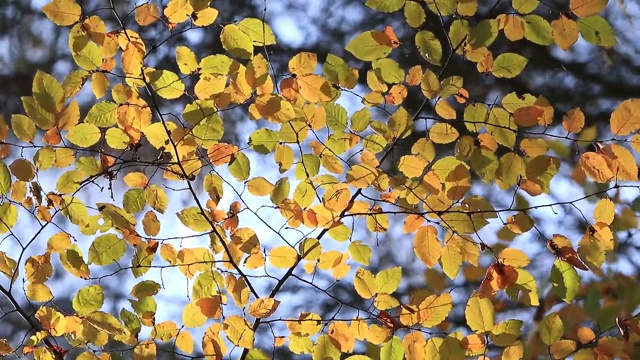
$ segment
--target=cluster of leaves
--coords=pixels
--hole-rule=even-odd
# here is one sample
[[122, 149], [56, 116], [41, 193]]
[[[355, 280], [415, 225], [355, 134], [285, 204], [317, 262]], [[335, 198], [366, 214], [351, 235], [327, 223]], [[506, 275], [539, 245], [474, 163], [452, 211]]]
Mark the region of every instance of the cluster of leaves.
[[[460, 57], [486, 76], [508, 79], [526, 75], [527, 58], [515, 52], [494, 53], [490, 47], [497, 37], [568, 49], [579, 39], [604, 48], [617, 44], [611, 27], [601, 15], [607, 0], [572, 0], [550, 20], [534, 13], [544, 6], [538, 0], [512, 0], [513, 13], [476, 20], [477, 0], [367, 0], [366, 7], [385, 13], [403, 11], [415, 39], [400, 40], [390, 26], [361, 33], [346, 45], [346, 54], [371, 67], [365, 73], [337, 54], [323, 59], [321, 75], [316, 54], [301, 52], [289, 60], [287, 76], [276, 75], [266, 47], [277, 43], [273, 31], [262, 19], [250, 18], [231, 24], [215, 24], [218, 13], [208, 0], [170, 0], [162, 10], [151, 1], [137, 6], [126, 16], [106, 7], [105, 19], [70, 0], [52, 0], [42, 10], [56, 25], [69, 27], [69, 50], [78, 67], [61, 81], [40, 70], [33, 76], [33, 96], [22, 97], [25, 112], [0, 123], [0, 173], [0, 233], [8, 233], [21, 248], [0, 251], [0, 270], [8, 280], [0, 289], [33, 331], [21, 345], [0, 340], [0, 354], [32, 354], [37, 359], [59, 359], [76, 350], [80, 359], [110, 358], [109, 345], [120, 351], [130, 350], [134, 359], [156, 359], [159, 343], [173, 342], [175, 352], [187, 358], [198, 352], [211, 359], [221, 359], [241, 347], [240, 359], [267, 359], [270, 349], [256, 347], [271, 335], [271, 349], [285, 347], [292, 353], [335, 359], [374, 345], [348, 359], [460, 359], [471, 356], [519, 359], [545, 353], [555, 359], [630, 358], [640, 332], [636, 310], [640, 297], [628, 287], [635, 281], [624, 277], [609, 283], [592, 280], [605, 277], [616, 250], [616, 233], [633, 231], [638, 225], [634, 210], [618, 196], [625, 188], [637, 188], [638, 170], [633, 152], [640, 152], [640, 116], [640, 99], [624, 100], [611, 115], [608, 138], [589, 152], [583, 147], [598, 138], [598, 128], [585, 126], [585, 117], [578, 107], [567, 112], [558, 126], [552, 101], [540, 95], [510, 93], [491, 103], [465, 89], [463, 76], [442, 76], [452, 57]], [[584, 235], [574, 246], [567, 233], [545, 237], [531, 212], [563, 204], [530, 205], [527, 199], [550, 194], [553, 180], [563, 165], [571, 168], [573, 183], [605, 185], [584, 198], [599, 199]], [[357, 314], [351, 318], [324, 317], [310, 308], [294, 315], [281, 296], [287, 283], [295, 280], [337, 301], [336, 297], [313, 281], [319, 273], [352, 283], [367, 307], [350, 306]], [[162, 21], [172, 35], [184, 29], [222, 27], [220, 41], [226, 53], [200, 57], [186, 46], [176, 47], [176, 64], [150, 64], [152, 55], [167, 40], [152, 42], [131, 29]], [[404, 297], [399, 292], [409, 276], [399, 265], [374, 272], [368, 268], [376, 258], [375, 237], [388, 231], [398, 221], [406, 237], [412, 237], [414, 258], [428, 268], [427, 286]], [[155, 321], [164, 308], [154, 297], [167, 288], [151, 276], [156, 271], [170, 271], [189, 279], [191, 290], [180, 320]], [[243, 144], [223, 143], [223, 111], [240, 106], [260, 125]], [[509, 241], [534, 229], [555, 262], [544, 280], [530, 272], [532, 256]], [[109, 281], [114, 265], [117, 272], [130, 272], [134, 280], [128, 306], [113, 314], [103, 310], [110, 296], [100, 283]], [[49, 282], [55, 268], [88, 283], [73, 296], [72, 311], [56, 307]], [[399, 142], [411, 135], [419, 122], [429, 129], [389, 171], [382, 166]], [[106, 183], [127, 189], [118, 201], [87, 203], [86, 194]], [[209, 244], [192, 248], [174, 240], [169, 224], [178, 222]], [[170, 215], [169, 183], [180, 183], [190, 197], [190, 205]], [[504, 209], [472, 190], [477, 185], [494, 186], [515, 201]], [[410, 91], [420, 93], [424, 103], [435, 103], [435, 114], [411, 113], [402, 106]], [[23, 275], [25, 300], [38, 307], [33, 318], [16, 299], [16, 281]], [[453, 328], [448, 321], [457, 302], [464, 305], [465, 328]], [[533, 321], [506, 317], [506, 306], [535, 310]], [[56, 228], [42, 254], [28, 254], [45, 229]], [[82, 116], [78, 99], [88, 81], [95, 101]], [[479, 232], [492, 223], [503, 224], [498, 240], [485, 241]], [[337, 100], [346, 95], [359, 96], [362, 105], [351, 114]], [[16, 231], [20, 214], [37, 230], [22, 240]], [[392, 56], [406, 50], [415, 65], [404, 70]], [[442, 35], [421, 29], [427, 18], [442, 23]], [[479, 284], [471, 294], [457, 289], [455, 279]], [[181, 115], [166, 110], [177, 99], [187, 100]], [[136, 154], [147, 147], [159, 156], [147, 161]], [[197, 346], [191, 329], [206, 327]], [[272, 231], [270, 240], [257, 230], [255, 222]], [[259, 285], [266, 279], [275, 280], [264, 293]], [[572, 146], [582, 152], [578, 161], [572, 161]], [[542, 296], [540, 286], [547, 281], [552, 289]], [[35, 151], [31, 159], [21, 156], [28, 150]], [[54, 184], [44, 178], [60, 174]], [[357, 86], [363, 76], [368, 89]], [[617, 323], [619, 335], [608, 331]], [[266, 163], [278, 172], [265, 172]]]

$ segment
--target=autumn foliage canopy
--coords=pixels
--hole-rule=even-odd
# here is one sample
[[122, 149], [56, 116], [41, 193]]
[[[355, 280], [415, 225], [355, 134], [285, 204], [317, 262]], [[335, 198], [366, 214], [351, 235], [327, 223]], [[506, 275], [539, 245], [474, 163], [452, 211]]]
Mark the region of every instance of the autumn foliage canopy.
[[[0, 273], [0, 291], [12, 308], [3, 315], [21, 317], [26, 329], [17, 338], [0, 339], [0, 354], [48, 359], [162, 358], [265, 359], [291, 354], [318, 359], [538, 359], [589, 359], [638, 358], [640, 296], [636, 274], [625, 272], [620, 247], [632, 242], [637, 226], [638, 154], [640, 147], [640, 99], [628, 99], [613, 106], [609, 119], [588, 119], [579, 107], [559, 111], [544, 94], [518, 93], [486, 94], [464, 75], [473, 71], [486, 81], [508, 82], [527, 77], [528, 55], [519, 53], [519, 43], [532, 42], [542, 51], [570, 52], [575, 46], [599, 48], [603, 53], [618, 43], [612, 27], [602, 15], [608, 0], [569, 0], [563, 8], [551, 8], [537, 0], [511, 0], [511, 11], [480, 18], [476, 13], [484, 0], [367, 0], [361, 11], [404, 15], [404, 22], [363, 31], [341, 46], [344, 51], [323, 57], [302, 51], [282, 64], [269, 59], [278, 52], [278, 37], [264, 17], [219, 24], [215, 1], [175, 0], [134, 4], [124, 14], [106, 0], [100, 9], [84, 8], [74, 0], [52, 0], [41, 9], [55, 25], [68, 28], [68, 52], [76, 66], [61, 78], [37, 69], [33, 76], [32, 96], [21, 97], [24, 112], [0, 119]], [[223, 53], [204, 53], [170, 40], [198, 29], [219, 38]], [[548, 226], [550, 217], [575, 215], [584, 227]], [[174, 63], [157, 63], [155, 53], [175, 52]], [[381, 248], [397, 249], [398, 258], [383, 258]], [[562, 189], [575, 197], [565, 201], [551, 196]], [[125, 289], [125, 301], [114, 300], [113, 288]], [[308, 299], [294, 307], [296, 292]], [[321, 310], [322, 303], [334, 303], [330, 311]], [[70, 297], [69, 306], [57, 301]]]

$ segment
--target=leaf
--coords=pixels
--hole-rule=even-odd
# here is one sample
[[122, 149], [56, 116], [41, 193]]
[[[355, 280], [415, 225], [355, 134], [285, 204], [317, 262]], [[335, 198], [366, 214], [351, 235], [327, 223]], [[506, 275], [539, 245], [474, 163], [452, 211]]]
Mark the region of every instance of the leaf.
[[271, 316], [277, 309], [281, 301], [276, 300], [273, 298], [260, 298], [255, 300], [252, 304], [249, 305], [249, 314], [256, 318], [265, 318]]
[[120, 238], [114, 234], [104, 234], [97, 237], [92, 243], [89, 249], [89, 255], [88, 260], [89, 264], [105, 265], [109, 265], [120, 260], [124, 254], [126, 249], [125, 240]]
[[386, 269], [379, 272], [375, 277], [375, 281], [377, 285], [377, 293], [388, 294], [395, 292], [400, 284], [402, 276], [401, 271], [401, 267], [394, 267], [392, 268]]
[[541, 321], [539, 330], [540, 332], [540, 337], [543, 343], [548, 346], [560, 340], [564, 333], [564, 326], [562, 321], [558, 313], [554, 312], [544, 317], [545, 318]]
[[495, 327], [495, 308], [489, 299], [476, 294], [470, 297], [465, 309], [465, 317], [470, 328], [477, 333], [484, 333], [489, 332]]
[[388, 13], [397, 11], [401, 9], [405, 3], [405, 0], [366, 0], [365, 5], [375, 10], [382, 12]]
[[524, 57], [520, 55], [513, 53], [504, 53], [497, 56], [494, 60], [492, 73], [495, 77], [502, 78], [512, 78], [520, 74], [524, 69], [527, 64], [528, 60]]
[[600, 183], [604, 183], [612, 181], [615, 177], [615, 175], [604, 156], [600, 154], [593, 152], [586, 152], [581, 155], [580, 160], [580, 164], [585, 173], [593, 180]]
[[274, 34], [272, 30], [268, 24], [259, 19], [253, 18], [243, 18], [238, 24], [238, 28], [249, 36], [254, 46], [265, 46], [272, 45], [276, 44], [276, 39]]
[[190, 207], [181, 211], [176, 214], [184, 226], [185, 226], [194, 231], [198, 232], [202, 232], [211, 231], [212, 229], [210, 222], [203, 214], [203, 212], [197, 207]]
[[283, 268], [287, 269], [290, 268], [297, 263], [299, 257], [298, 253], [294, 248], [287, 246], [281, 246], [273, 248], [268, 255], [269, 261], [271, 265], [277, 268]]
[[586, 41], [593, 44], [601, 46], [613, 46], [618, 43], [613, 29], [607, 20], [600, 16], [596, 15], [579, 19], [577, 23], [581, 34]]
[[383, 344], [380, 350], [380, 360], [400, 360], [404, 359], [404, 355], [405, 353], [403, 344], [399, 337], [393, 336], [392, 338], [384, 343]]
[[380, 31], [373, 30], [362, 33], [350, 41], [345, 48], [348, 51], [360, 60], [367, 61], [372, 61], [386, 57], [392, 51], [392, 39], [386, 34]]
[[574, 267], [568, 263], [560, 260], [556, 260], [552, 268], [550, 278], [552, 285], [552, 287], [557, 296], [567, 303], [570, 303], [575, 297], [580, 286], [580, 279]]
[[233, 24], [229, 24], [224, 27], [220, 36], [223, 47], [232, 55], [242, 59], [251, 59], [253, 56], [253, 42], [250, 36], [242, 30], [240, 26]]
[[418, 320], [424, 327], [433, 327], [443, 322], [449, 314], [453, 306], [453, 301], [451, 295], [448, 293], [441, 293], [443, 294], [429, 296], [422, 301], [418, 308]]
[[599, 14], [606, 6], [609, 0], [570, 0], [569, 7], [572, 12], [576, 15], [580, 17], [586, 17]]
[[98, 142], [102, 136], [100, 129], [96, 126], [92, 124], [88, 123], [83, 123], [75, 126], [70, 130], [66, 136], [67, 140], [73, 144], [80, 147], [88, 148], [92, 146]]
[[3, 202], [0, 206], [0, 219], [3, 219], [0, 222], [0, 235], [8, 232], [16, 225], [18, 218], [18, 211], [16, 207], [12, 204], [8, 202]]
[[31, 142], [35, 139], [36, 131], [36, 127], [33, 120], [26, 116], [18, 114], [13, 114], [11, 118], [11, 127], [14, 133], [21, 141], [26, 142]]
[[558, 19], [556, 19], [551, 22], [552, 34], [555, 41], [562, 50], [566, 50], [576, 43], [579, 37], [579, 33], [578, 24], [574, 20], [569, 18], [565, 15], [561, 15]]
[[249, 349], [253, 347], [254, 337], [254, 333], [249, 324], [245, 319], [237, 315], [233, 315], [226, 318], [223, 323], [223, 328], [230, 342], [235, 345], [240, 347], [249, 348]]
[[[4, 252], [0, 250], [0, 270], [7, 278], [11, 280], [15, 280], [14, 273], [18, 270], [17, 266], [17, 262], [10, 257]], [[6, 204], [9, 205], [7, 203], [0, 205], [0, 207]]]
[[614, 135], [628, 135], [639, 130], [640, 130], [640, 99], [630, 99], [624, 101], [612, 112], [610, 120], [611, 130]]
[[437, 237], [437, 229], [432, 226], [423, 226], [418, 229], [414, 238], [413, 248], [415, 253], [421, 261], [431, 268], [435, 266], [440, 258], [442, 251], [442, 247], [440, 241]]
[[45, 5], [42, 10], [49, 19], [57, 25], [62, 26], [69, 26], [80, 20], [82, 13], [81, 7], [73, 0], [53, 0]]
[[80, 289], [76, 295], [74, 296], [72, 304], [74, 309], [78, 315], [83, 316], [90, 314], [100, 309], [104, 302], [104, 293], [102, 287], [99, 285], [89, 285], [91, 286], [86, 286]]
[[147, 80], [155, 92], [161, 97], [165, 99], [176, 99], [183, 95], [185, 91], [185, 86], [181, 79], [173, 72], [166, 70], [153, 70], [145, 73]]
[[615, 206], [614, 202], [607, 198], [605, 198], [598, 201], [594, 210], [594, 219], [595, 223], [600, 222], [610, 225], [613, 221], [615, 216]]
[[[527, 15], [523, 17], [524, 21], [524, 27], [525, 31], [524, 34], [525, 38], [532, 42], [536, 44], [543, 45], [549, 45], [554, 42], [554, 38], [552, 32], [552, 28], [548, 21], [540, 16], [536, 15]], [[495, 61], [494, 66], [495, 68]]]
[[438, 38], [430, 31], [423, 30], [415, 34], [415, 42], [419, 52], [427, 61], [435, 65], [440, 65], [441, 63], [443, 51], [442, 46]]

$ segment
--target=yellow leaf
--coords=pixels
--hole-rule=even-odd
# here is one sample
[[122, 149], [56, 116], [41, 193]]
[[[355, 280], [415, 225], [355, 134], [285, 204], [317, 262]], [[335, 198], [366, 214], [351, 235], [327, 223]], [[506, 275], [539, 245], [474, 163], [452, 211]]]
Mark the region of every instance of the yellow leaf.
[[193, 354], [195, 344], [192, 335], [187, 331], [180, 331], [176, 337], [175, 344], [177, 348], [181, 350], [181, 352], [188, 354]]
[[427, 99], [431, 99], [435, 98], [438, 93], [440, 89], [440, 82], [436, 74], [431, 71], [427, 69], [424, 73], [421, 83], [421, 89], [423, 93]]
[[183, 310], [182, 317], [182, 321], [185, 327], [192, 328], [196, 328], [201, 326], [205, 324], [207, 317], [201, 310], [196, 302], [200, 300], [193, 300], [186, 305]]
[[585, 118], [583, 113], [580, 108], [570, 109], [564, 116], [562, 126], [567, 132], [574, 133], [579, 133], [583, 129], [585, 122]]
[[233, 315], [226, 318], [223, 324], [224, 326], [223, 328], [230, 342], [237, 346], [246, 348], [250, 349], [253, 348], [254, 338], [254, 333], [246, 319], [236, 315]]
[[564, 339], [555, 342], [550, 346], [549, 351], [553, 359], [563, 359], [575, 352], [577, 345], [576, 341], [572, 340]]
[[368, 165], [362, 164], [357, 164], [352, 167], [347, 173], [346, 177], [348, 184], [357, 188], [367, 188], [374, 182], [378, 175], [378, 170]]
[[297, 320], [289, 320], [285, 322], [287, 327], [292, 334], [299, 336], [308, 336], [313, 335], [319, 332], [323, 325], [322, 318], [318, 314], [310, 313], [302, 312]]
[[59, 336], [63, 335], [66, 331], [66, 319], [64, 315], [55, 309], [51, 307], [47, 306], [43, 306], [37, 311], [35, 315], [42, 325], [42, 327], [46, 330], [53, 336]]
[[474, 332], [481, 333], [491, 332], [495, 325], [495, 309], [490, 299], [474, 294], [469, 300], [465, 309], [465, 317], [469, 326]]
[[306, 52], [302, 52], [295, 55], [288, 63], [288, 67], [291, 73], [298, 75], [312, 74], [317, 65], [317, 55], [314, 53]]
[[82, 14], [82, 8], [73, 0], [55, 0], [43, 6], [42, 10], [49, 19], [59, 26], [68, 26], [73, 24], [79, 20]]
[[398, 164], [398, 170], [402, 172], [406, 176], [409, 178], [415, 178], [421, 176], [425, 170], [426, 165], [427, 167], [427, 162], [423, 156], [419, 155], [405, 155], [400, 158], [400, 162]]
[[594, 220], [597, 224], [597, 222], [602, 222], [608, 225], [612, 224], [615, 214], [615, 204], [609, 198], [604, 198], [599, 201], [596, 206], [594, 210]]
[[570, 0], [569, 6], [571, 11], [576, 15], [580, 17], [586, 17], [599, 14], [606, 6], [609, 0]]
[[376, 283], [376, 279], [373, 274], [369, 271], [363, 268], [359, 267], [356, 272], [354, 279], [354, 287], [357, 293], [364, 299], [370, 299], [378, 293], [378, 287]]
[[532, 228], [534, 224], [533, 220], [530, 216], [523, 212], [520, 212], [514, 216], [512, 215], [508, 217], [506, 225], [509, 229], [516, 234], [522, 234], [528, 231]]
[[451, 125], [446, 123], [439, 122], [434, 124], [429, 131], [429, 137], [434, 143], [441, 144], [447, 144], [452, 142], [456, 140], [459, 136], [459, 132]]
[[156, 359], [156, 354], [157, 348], [156, 343], [152, 340], [146, 340], [141, 342], [134, 348], [133, 353], [133, 357], [132, 355], [133, 360], [152, 360]]
[[377, 285], [377, 293], [391, 294], [391, 293], [395, 292], [399, 285], [400, 285], [402, 272], [399, 266], [380, 271], [375, 277], [375, 281]]
[[426, 341], [425, 336], [418, 332], [411, 332], [404, 336], [403, 341], [403, 345], [405, 353], [406, 360], [426, 360], [426, 354], [425, 350], [426, 346]]
[[42, 283], [28, 283], [26, 287], [26, 294], [29, 299], [36, 302], [47, 302], [53, 299], [53, 295], [49, 287]]
[[145, 26], [149, 25], [154, 22], [160, 18], [158, 7], [154, 3], [148, 2], [138, 6], [135, 10], [135, 19], [137, 23], [141, 26]]
[[299, 255], [295, 249], [289, 246], [279, 246], [271, 250], [268, 255], [269, 261], [271, 265], [277, 268], [289, 268], [293, 266], [298, 260]]
[[456, 111], [450, 103], [446, 100], [442, 99], [436, 103], [435, 110], [438, 115], [444, 119], [449, 120], [455, 120], [456, 118]]
[[189, 0], [171, 0], [167, 5], [164, 11], [164, 15], [167, 17], [168, 21], [175, 24], [183, 22], [188, 19], [190, 15], [193, 11], [193, 8]]
[[442, 247], [440, 242], [437, 237], [437, 229], [433, 226], [430, 225], [421, 227], [418, 229], [414, 238], [414, 243], [413, 245], [414, 251], [420, 260], [426, 265], [431, 268], [437, 264], [437, 262], [440, 258], [442, 251]]
[[525, 253], [520, 250], [512, 248], [506, 248], [500, 252], [498, 257], [498, 261], [505, 265], [509, 265], [518, 268], [527, 266], [530, 262], [529, 257]]
[[297, 79], [298, 90], [301, 96], [306, 100], [312, 103], [325, 102], [332, 100], [332, 88], [329, 82], [321, 76], [313, 74], [309, 74], [307, 75], [299, 76]]
[[271, 316], [277, 309], [280, 303], [281, 302], [273, 298], [260, 298], [255, 300], [252, 304], [249, 305], [249, 314], [256, 318], [263, 318]]
[[628, 135], [640, 129], [640, 99], [630, 99], [624, 101], [612, 112], [610, 120], [611, 130], [614, 135]]
[[449, 293], [443, 293], [439, 295], [432, 295], [424, 299], [418, 307], [418, 320], [424, 327], [433, 327], [439, 324], [445, 320], [452, 308], [453, 304], [452, 298]]
[[462, 264], [462, 257], [461, 250], [458, 244], [453, 241], [447, 242], [442, 250], [442, 254], [440, 260], [442, 267], [443, 271], [449, 278], [453, 280], [456, 276]]
[[[599, 154], [595, 152], [586, 152], [581, 155], [580, 160], [581, 167], [588, 176], [595, 181], [601, 183], [605, 183], [611, 181], [615, 178], [615, 174], [610, 167], [604, 156]], [[640, 117], [637, 118], [640, 120]]]
[[575, 20], [571, 19], [565, 15], [561, 15], [558, 19], [556, 19], [551, 22], [552, 34], [556, 43], [562, 50], [566, 50], [578, 40], [579, 36], [579, 31], [578, 26]]
[[248, 190], [252, 195], [259, 196], [265, 196], [270, 194], [274, 190], [275, 186], [263, 177], [257, 177], [249, 180], [246, 185]]
[[334, 321], [329, 324], [328, 331], [328, 335], [331, 339], [332, 344], [340, 351], [343, 353], [349, 353], [353, 351], [355, 346], [355, 335], [346, 322], [342, 321]]
[[611, 144], [606, 146], [604, 150], [606, 155], [612, 160], [608, 163], [613, 172], [618, 180], [625, 180], [638, 181], [638, 167], [632, 153], [623, 146], [615, 144]]

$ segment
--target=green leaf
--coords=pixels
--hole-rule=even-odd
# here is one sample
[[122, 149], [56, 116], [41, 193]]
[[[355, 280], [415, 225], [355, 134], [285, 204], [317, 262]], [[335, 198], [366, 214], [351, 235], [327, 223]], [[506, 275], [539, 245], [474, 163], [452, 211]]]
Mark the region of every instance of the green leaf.
[[238, 26], [234, 24], [227, 24], [223, 29], [221, 35], [221, 41], [224, 49], [228, 51], [232, 55], [242, 59], [251, 59], [253, 56], [253, 42], [250, 36], [246, 33]]
[[498, 21], [494, 19], [486, 19], [479, 22], [474, 29], [470, 32], [471, 36], [469, 41], [474, 48], [487, 47], [493, 43], [497, 36], [499, 32], [498, 25]]
[[276, 44], [276, 39], [274, 34], [270, 26], [259, 19], [253, 18], [245, 18], [239, 22], [237, 26], [240, 30], [248, 35], [252, 42], [254, 46], [259, 46], [272, 45]]
[[66, 138], [69, 141], [73, 144], [80, 147], [87, 148], [92, 146], [97, 143], [100, 139], [102, 135], [100, 129], [96, 126], [92, 124], [88, 123], [82, 123], [75, 126], [67, 133]]
[[3, 219], [0, 222], [0, 234], [3, 234], [9, 232], [9, 230], [13, 228], [17, 222], [18, 218], [18, 211], [16, 207], [12, 204], [8, 202], [3, 202], [0, 206], [0, 219]]
[[585, 40], [590, 43], [601, 46], [613, 46], [618, 43], [615, 34], [615, 32], [607, 20], [597, 14], [586, 18], [578, 19], [578, 27], [580, 32]]
[[198, 207], [189, 207], [177, 213], [178, 218], [179, 218], [183, 225], [194, 231], [199, 232], [204, 232], [211, 231], [212, 227]]
[[11, 118], [11, 127], [14, 133], [21, 141], [29, 143], [33, 141], [36, 135], [36, 127], [33, 120], [28, 117], [24, 115], [18, 114], [13, 114]]
[[290, 190], [290, 186], [289, 179], [285, 177], [280, 179], [276, 182], [275, 186], [270, 196], [270, 198], [273, 204], [278, 205], [284, 200], [289, 197]]
[[262, 128], [255, 131], [250, 135], [249, 140], [249, 145], [257, 152], [263, 154], [268, 154], [275, 151], [276, 147], [280, 141], [278, 132], [266, 128]]
[[7, 195], [10, 192], [12, 183], [11, 174], [8, 167], [7, 166], [3, 161], [0, 161], [0, 195], [3, 196]]
[[355, 56], [357, 59], [365, 61], [371, 61], [384, 58], [391, 52], [392, 48], [390, 41], [391, 39], [381, 31], [373, 30], [362, 33], [348, 43], [345, 49]]
[[405, 352], [404, 347], [402, 342], [398, 336], [393, 336], [391, 339], [383, 343], [380, 352], [380, 360], [403, 360]]
[[346, 129], [348, 121], [348, 117], [347, 112], [345, 108], [338, 104], [332, 103], [328, 103], [323, 105], [326, 112], [326, 120], [327, 126], [330, 130], [334, 132], [338, 131], [342, 131]]
[[568, 263], [558, 259], [555, 261], [551, 271], [550, 279], [554, 291], [561, 299], [567, 303], [570, 303], [575, 297], [580, 286], [580, 279], [575, 268]]
[[523, 17], [524, 23], [524, 34], [525, 38], [532, 42], [536, 44], [543, 45], [550, 45], [554, 43], [554, 39], [551, 26], [548, 21], [540, 16], [536, 15], [527, 15]]
[[156, 295], [159, 291], [162, 286], [156, 282], [152, 280], [144, 280], [134, 286], [131, 291], [130, 295], [140, 299], [144, 297]]
[[88, 260], [89, 264], [95, 264], [103, 266], [105, 265], [109, 265], [120, 260], [124, 255], [126, 248], [126, 241], [113, 234], [104, 234], [95, 238], [89, 249]]
[[118, 105], [115, 103], [107, 101], [102, 101], [94, 104], [87, 114], [87, 115], [84, 121], [87, 123], [92, 124], [98, 127], [110, 127], [116, 124], [117, 120], [116, 115], [116, 110], [118, 109]]
[[196, 143], [204, 148], [208, 148], [216, 144], [222, 138], [224, 130], [223, 123], [222, 119], [217, 114], [213, 114], [206, 117], [197, 123], [197, 125], [193, 128], [192, 132], [195, 138]]
[[418, 28], [424, 23], [426, 19], [426, 15], [424, 9], [421, 4], [415, 1], [407, 1], [405, 5], [404, 10], [405, 19], [408, 25], [413, 28]]
[[143, 189], [128, 189], [123, 196], [123, 206], [124, 210], [131, 214], [134, 214], [142, 210], [147, 204], [145, 195]]
[[72, 305], [77, 314], [81, 316], [85, 316], [94, 312], [100, 309], [104, 302], [104, 293], [102, 287], [99, 285], [91, 285], [83, 287], [79, 290], [77, 294], [73, 297]]
[[388, 13], [397, 11], [401, 9], [405, 4], [405, 0], [367, 0], [365, 5], [371, 8], [378, 11]]
[[82, 171], [76, 170], [70, 170], [61, 175], [58, 179], [56, 185], [56, 190], [61, 194], [69, 194], [74, 192], [79, 189], [80, 186], [84, 179], [84, 175]]
[[518, 13], [522, 14], [526, 14], [530, 13], [536, 9], [540, 3], [539, 0], [512, 0], [512, 6]]
[[562, 321], [559, 315], [555, 312], [554, 312], [544, 317], [539, 326], [540, 337], [543, 343], [548, 346], [552, 344], [561, 339], [564, 333], [564, 326]]
[[512, 53], [504, 53], [499, 55], [498, 55], [494, 61], [492, 74], [496, 77], [501, 78], [512, 78], [520, 74], [523, 70], [527, 64], [528, 59], [518, 54]]
[[134, 228], [137, 223], [136, 219], [131, 214], [127, 212], [123, 209], [116, 206], [112, 204], [106, 203], [96, 203], [96, 205], [101, 214], [112, 223], [115, 228], [122, 230], [129, 230]]
[[401, 267], [398, 266], [380, 271], [375, 277], [375, 281], [377, 285], [378, 289], [378, 293], [389, 294], [395, 292], [400, 284], [402, 276], [402, 272]]
[[390, 84], [396, 84], [401, 83], [404, 79], [404, 71], [397, 62], [391, 59], [385, 59], [387, 58], [377, 60], [372, 63], [373, 68], [377, 76], [384, 81]]
[[303, 154], [300, 159], [296, 166], [295, 173], [296, 179], [300, 180], [310, 178], [315, 176], [318, 174], [320, 167], [320, 158], [313, 154]]
[[429, 62], [435, 65], [440, 65], [442, 57], [443, 52], [441, 43], [438, 39], [433, 33], [429, 31], [424, 30], [419, 32], [415, 35], [415, 42], [418, 49], [421, 55]]
[[95, 43], [91, 41], [86, 42], [83, 47], [72, 52], [72, 57], [77, 65], [82, 69], [91, 71], [99, 68], [102, 64], [102, 60], [103, 60], [99, 46]]
[[77, 198], [70, 196], [63, 196], [63, 200], [61, 206], [62, 211], [63, 215], [67, 217], [71, 223], [75, 224], [81, 227], [85, 225], [89, 222], [89, 217], [88, 210], [84, 204]]
[[167, 99], [176, 99], [183, 95], [185, 91], [185, 85], [176, 73], [166, 70], [154, 70], [146, 73], [147, 80], [160, 97]]
[[239, 152], [232, 155], [229, 164], [229, 170], [232, 176], [238, 181], [243, 181], [249, 178], [250, 172], [250, 164], [249, 160], [245, 154], [241, 152]]

